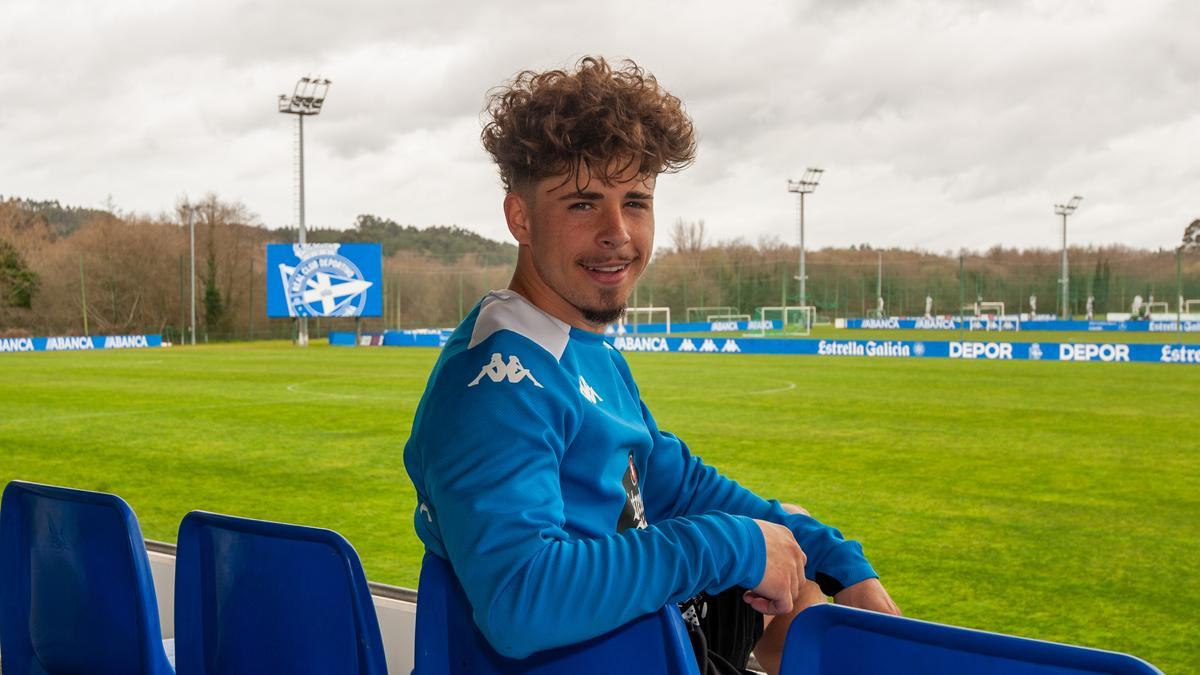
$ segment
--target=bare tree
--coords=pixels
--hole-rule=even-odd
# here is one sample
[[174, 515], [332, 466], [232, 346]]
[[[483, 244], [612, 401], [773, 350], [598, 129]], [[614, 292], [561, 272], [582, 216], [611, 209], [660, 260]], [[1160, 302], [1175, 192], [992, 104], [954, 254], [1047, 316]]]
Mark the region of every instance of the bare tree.
[[172, 316], [175, 304], [174, 283], [177, 272], [178, 231], [166, 224], [127, 216], [123, 218], [107, 215], [90, 220], [76, 233], [55, 247], [56, 268], [60, 269], [56, 299], [60, 311], [73, 319], [82, 313], [82, 303], [86, 293], [90, 332], [97, 334], [115, 334], [133, 332], [160, 325]]
[[1181, 247], [1182, 250], [1187, 251], [1200, 250], [1200, 219], [1195, 219], [1186, 228], [1184, 232]]
[[253, 276], [254, 260], [268, 236], [258, 225], [257, 217], [243, 204], [235, 202], [223, 202], [214, 194], [210, 193], [197, 203], [177, 205], [176, 215], [181, 225], [187, 225], [189, 214], [197, 231], [196, 249], [197, 273], [200, 286], [197, 290], [202, 307], [206, 331], [213, 335], [230, 335], [242, 332], [253, 319], [256, 303], [252, 289], [257, 283]]
[[705, 223], [703, 219], [696, 221], [685, 221], [679, 217], [672, 226], [670, 233], [673, 250], [679, 253], [698, 253], [706, 247], [706, 240]]

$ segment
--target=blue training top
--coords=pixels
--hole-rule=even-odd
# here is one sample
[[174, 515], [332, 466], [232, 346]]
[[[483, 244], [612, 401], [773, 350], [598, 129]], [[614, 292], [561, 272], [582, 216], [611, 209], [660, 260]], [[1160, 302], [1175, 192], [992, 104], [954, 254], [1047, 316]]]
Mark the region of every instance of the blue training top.
[[876, 575], [857, 544], [808, 516], [786, 514], [777, 501], [766, 501], [701, 462], [676, 436], [660, 430], [643, 402], [625, 359], [598, 334], [574, 328], [540, 310], [511, 290], [487, 294], [451, 336], [434, 367], [417, 412], [403, 458], [418, 495], [414, 529], [429, 551], [450, 562], [471, 603], [476, 624], [499, 654], [515, 657], [592, 638], [669, 604], [737, 585], [752, 589], [762, 581], [766, 562], [764, 539], [755, 518], [789, 526], [807, 556], [806, 574], [830, 593]]

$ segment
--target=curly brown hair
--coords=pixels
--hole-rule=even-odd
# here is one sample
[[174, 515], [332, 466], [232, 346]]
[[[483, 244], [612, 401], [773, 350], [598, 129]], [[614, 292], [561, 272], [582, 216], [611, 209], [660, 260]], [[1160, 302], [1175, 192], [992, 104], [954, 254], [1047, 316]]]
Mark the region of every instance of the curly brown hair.
[[574, 179], [578, 185], [583, 169], [606, 184], [636, 166], [640, 175], [650, 176], [678, 171], [693, 163], [696, 149], [693, 125], [680, 100], [660, 87], [655, 77], [627, 59], [615, 70], [601, 57], [583, 57], [572, 72], [553, 70], [544, 72], [522, 71], [508, 85], [489, 91], [486, 113], [491, 117], [481, 132], [482, 143], [498, 166], [501, 180], [507, 192], [551, 176], [565, 175], [564, 182]]

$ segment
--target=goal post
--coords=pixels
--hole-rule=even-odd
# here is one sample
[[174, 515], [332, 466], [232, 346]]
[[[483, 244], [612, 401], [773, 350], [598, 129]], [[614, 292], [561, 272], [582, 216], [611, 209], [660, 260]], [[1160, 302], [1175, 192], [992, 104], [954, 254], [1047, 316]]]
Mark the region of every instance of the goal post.
[[1182, 302], [1182, 313], [1185, 314], [1200, 313], [1200, 299], [1184, 299]]
[[734, 314], [738, 312], [738, 308], [730, 306], [692, 306], [685, 309], [685, 320], [692, 323], [694, 315], [719, 314], [725, 315], [730, 314]]
[[[656, 315], [663, 315], [666, 333], [671, 333], [671, 311], [669, 307], [627, 307], [618, 323], [618, 333], [638, 333], [638, 325], [653, 323]], [[643, 321], [631, 321], [630, 318], [636, 318], [646, 314], [649, 320]]]
[[[977, 319], [983, 319], [983, 328], [988, 331], [1002, 329], [999, 323], [1006, 315], [1006, 307], [1004, 301], [984, 301], [980, 300], [974, 303], [962, 306], [963, 315], [969, 315]], [[976, 321], [968, 324], [970, 330], [975, 330], [977, 326]], [[1019, 331], [1019, 322], [1017, 322], [1018, 327]]]
[[1170, 312], [1168, 302], [1164, 301], [1153, 301], [1146, 303], [1147, 311], [1147, 315], [1152, 316], [1155, 314], [1169, 314]]
[[974, 316], [979, 317], [987, 315], [1005, 316], [1005, 303], [1001, 301], [979, 301], [972, 304], [962, 306], [962, 312], [965, 314], [969, 312]]
[[775, 320], [775, 317], [781, 317], [782, 331], [789, 334], [804, 336], [810, 335], [816, 320], [816, 306], [775, 306], [773, 307], [761, 307], [757, 309], [760, 335], [766, 335], [766, 322]]
[[748, 322], [752, 320], [752, 315], [748, 314], [715, 314], [706, 317], [706, 322], [711, 323], [721, 321], [727, 321]]
[[992, 314], [1001, 317], [1005, 316], [1005, 302], [979, 302], [980, 311], [980, 315], [987, 315]]

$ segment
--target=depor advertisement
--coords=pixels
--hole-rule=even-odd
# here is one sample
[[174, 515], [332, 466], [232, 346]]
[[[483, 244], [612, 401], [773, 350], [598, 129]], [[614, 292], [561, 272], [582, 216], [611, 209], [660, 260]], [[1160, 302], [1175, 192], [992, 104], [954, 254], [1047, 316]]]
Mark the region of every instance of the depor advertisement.
[[380, 244], [369, 243], [333, 244], [269, 244], [266, 251], [267, 317], [378, 317], [382, 315], [382, 250]]
[[[1038, 343], [1034, 342], [853, 340], [739, 337], [677, 337], [626, 334], [607, 337], [614, 349], [627, 352], [726, 354], [762, 354], [863, 357], [876, 358], [947, 358], [965, 360], [1022, 361], [1128, 362], [1200, 364], [1200, 345], [1127, 344], [1105, 343]], [[330, 344], [340, 346], [367, 344], [385, 346], [443, 347], [451, 332], [449, 329], [418, 330], [390, 331], [375, 335], [379, 340], [366, 342], [351, 333], [329, 333]]]
[[612, 346], [619, 351], [638, 352], [781, 354], [883, 358], [944, 358], [982, 360], [1125, 362], [1200, 364], [1200, 345], [1056, 343], [1019, 343], [992, 341], [912, 341], [745, 338], [677, 338], [654, 336], [623, 335], [611, 338]]

